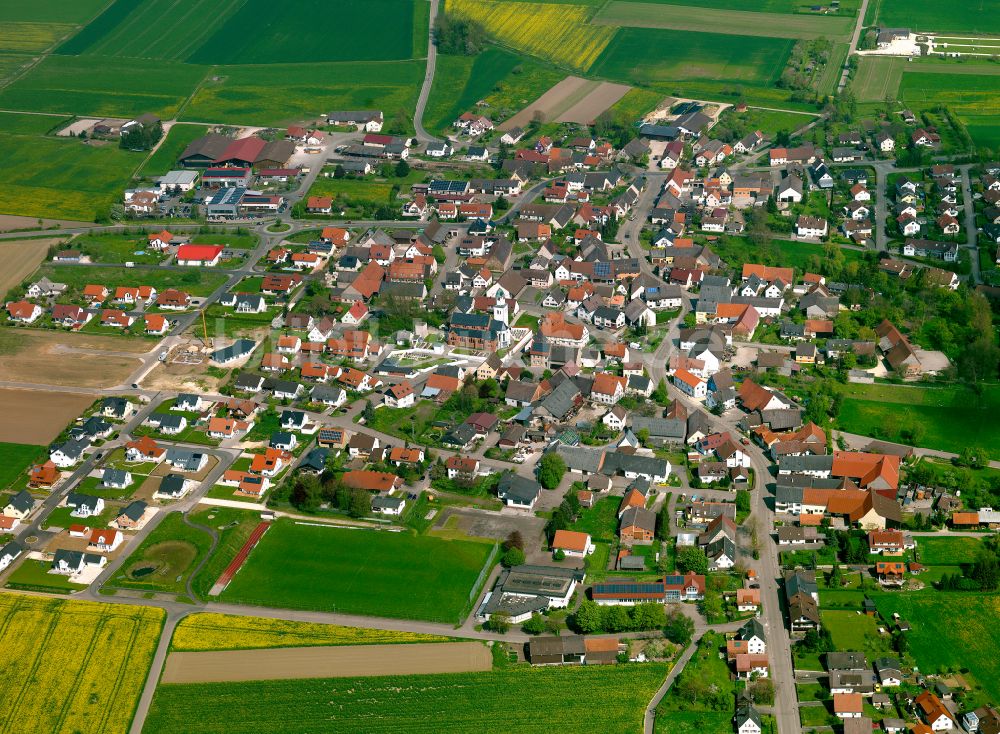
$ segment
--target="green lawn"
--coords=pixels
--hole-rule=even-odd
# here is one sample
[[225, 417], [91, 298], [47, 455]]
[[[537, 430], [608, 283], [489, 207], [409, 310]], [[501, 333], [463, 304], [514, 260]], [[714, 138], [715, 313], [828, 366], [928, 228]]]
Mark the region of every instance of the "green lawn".
[[[228, 731], [312, 732], [343, 733], [436, 732], [440, 734], [509, 734], [548, 734], [553, 731], [578, 731], [583, 720], [588, 730], [609, 734], [632, 734], [641, 729], [644, 708], [666, 675], [669, 666], [659, 664], [638, 665], [517, 668], [479, 673], [327, 679], [306, 682], [298, 680], [189, 685], [159, 685], [144, 730], [151, 733], [184, 731], [193, 734]], [[190, 716], [194, 707], [199, 716]]]
[[418, 619], [457, 623], [468, 608], [473, 587], [491, 552], [491, 546], [479, 542], [448, 540], [398, 533], [383, 533], [301, 525], [288, 521], [278, 521], [267, 533], [221, 598], [228, 602]]
[[[797, 268], [800, 273], [807, 271], [823, 272], [823, 264], [827, 260], [825, 247], [819, 244], [781, 240], [773, 240], [764, 252], [745, 237], [722, 236], [712, 244], [712, 250], [729, 265], [735, 268], [741, 268], [744, 263], [750, 262]], [[847, 262], [861, 259], [863, 253], [850, 249], [840, 249]]]
[[179, 594], [186, 594], [186, 582], [191, 572], [211, 547], [211, 538], [206, 531], [191, 527], [183, 522], [182, 512], [171, 512], [165, 516], [138, 548], [134, 550], [119, 570], [108, 583], [110, 587]]
[[621, 503], [621, 498], [608, 496], [600, 499], [590, 508], [582, 510], [580, 516], [572, 526], [573, 530], [589, 533], [593, 539], [611, 541], [617, 536], [618, 522], [618, 510]]
[[[121, 512], [121, 506], [106, 504], [104, 511], [96, 517], [83, 518], [75, 517], [71, 514], [75, 508], [69, 507], [57, 507], [48, 514], [43, 524], [43, 528], [68, 528], [74, 524], [81, 524], [93, 528], [104, 528]], [[139, 483], [135, 482], [130, 489], [136, 489]]]
[[920, 537], [916, 539], [919, 562], [925, 565], [946, 565], [951, 566], [974, 563], [978, 553], [983, 546], [983, 539], [966, 537]]
[[29, 559], [25, 559], [20, 565], [9, 577], [6, 584], [6, 588], [47, 593], [67, 594], [84, 589], [85, 585], [75, 584], [68, 581], [68, 577], [60, 574], [51, 574], [47, 572], [51, 567], [51, 562]]
[[208, 593], [223, 571], [234, 558], [260, 520], [260, 513], [236, 508], [210, 507], [190, 513], [190, 521], [213, 528], [219, 535], [219, 542], [202, 569], [193, 580], [193, 591], [202, 599], [208, 598]]
[[[694, 654], [656, 709], [655, 731], [661, 734], [672, 734], [676, 731], [693, 734], [705, 731], [713, 734], [731, 731], [731, 698], [736, 688], [730, 677], [729, 667], [724, 658], [720, 658], [718, 652], [726, 644], [722, 634], [708, 632], [702, 637]], [[706, 701], [704, 696], [694, 698], [685, 692], [690, 688], [704, 691], [710, 688], [717, 692], [711, 698], [719, 701], [726, 699], [725, 708], [712, 708]]]
[[89, 257], [93, 262], [123, 264], [130, 261], [141, 264], [155, 265], [165, 258], [163, 254], [147, 248], [148, 240], [144, 234], [84, 234], [74, 239], [71, 246]]
[[26, 481], [28, 473], [32, 465], [45, 459], [47, 455], [46, 447], [25, 444], [9, 443], [0, 443], [0, 490], [11, 488], [20, 489]]
[[835, 424], [840, 430], [895, 441], [902, 441], [901, 432], [917, 427], [920, 435], [916, 445], [959, 454], [967, 446], [983, 447], [995, 459], [1000, 458], [1000, 423], [995, 417], [1000, 406], [1000, 385], [984, 385], [981, 396], [962, 386], [928, 387], [921, 386], [865, 385], [851, 385], [841, 387], [844, 398]]
[[[925, 592], [915, 593], [879, 593], [871, 595], [882, 617], [889, 620], [895, 612], [911, 624], [911, 631], [907, 635], [909, 651], [924, 674], [967, 668], [985, 691], [988, 699], [995, 700], [1000, 696], [1000, 642], [996, 634], [996, 621], [1000, 616], [1000, 594]], [[957, 620], [953, 625], [946, 620]]]
[[824, 627], [830, 631], [836, 649], [843, 651], [881, 651], [886, 649], [877, 632], [877, 623], [875, 618], [855, 611], [825, 610], [821, 608], [821, 614]]

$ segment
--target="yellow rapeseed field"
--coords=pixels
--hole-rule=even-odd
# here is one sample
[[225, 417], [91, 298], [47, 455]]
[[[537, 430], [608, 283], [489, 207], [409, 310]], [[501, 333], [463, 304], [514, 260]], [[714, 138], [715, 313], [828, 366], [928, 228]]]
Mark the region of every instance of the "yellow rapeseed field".
[[609, 26], [597, 26], [588, 24], [592, 7], [560, 3], [500, 2], [496, 0], [446, 0], [445, 6], [446, 12], [478, 22], [501, 43], [533, 55], [585, 71], [590, 67], [607, 46], [617, 29]]
[[0, 649], [4, 650], [4, 664], [0, 666], [0, 732], [86, 732], [90, 734], [115, 734], [127, 732], [157, 643], [164, 615], [162, 609], [40, 598], [7, 594], [0, 597]]
[[282, 647], [325, 646], [414, 643], [440, 642], [449, 641], [448, 637], [384, 630], [358, 628], [255, 617], [248, 617], [211, 613], [196, 613], [185, 618], [177, 625], [172, 642], [172, 651], [203, 651]]

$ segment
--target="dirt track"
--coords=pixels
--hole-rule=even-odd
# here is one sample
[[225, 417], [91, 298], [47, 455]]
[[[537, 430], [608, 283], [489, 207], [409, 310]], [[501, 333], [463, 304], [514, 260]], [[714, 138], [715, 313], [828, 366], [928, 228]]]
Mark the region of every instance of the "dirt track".
[[485, 671], [492, 669], [492, 660], [489, 648], [480, 642], [459, 642], [454, 643], [368, 645], [358, 646], [310, 647], [204, 652], [171, 652], [167, 658], [161, 683], [195, 683], [258, 680], [425, 674]]
[[85, 408], [93, 402], [94, 396], [60, 392], [47, 392], [28, 390], [0, 389], [0, 441], [16, 443], [44, 445], [50, 442]]

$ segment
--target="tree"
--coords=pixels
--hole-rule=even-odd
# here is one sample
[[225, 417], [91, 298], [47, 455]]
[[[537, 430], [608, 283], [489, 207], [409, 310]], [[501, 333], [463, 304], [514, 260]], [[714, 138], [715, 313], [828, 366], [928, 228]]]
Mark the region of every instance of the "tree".
[[987, 549], [982, 549], [978, 555], [974, 563], [969, 576], [978, 584], [980, 589], [984, 591], [995, 591], [1000, 585], [1000, 563], [994, 553]]
[[580, 605], [573, 617], [573, 626], [580, 632], [584, 634], [592, 634], [602, 631], [602, 613], [600, 605], [591, 600], [584, 600]]
[[442, 54], [475, 56], [487, 41], [486, 33], [482, 26], [475, 22], [467, 19], [454, 17], [440, 13], [435, 28], [435, 43]]
[[346, 170], [342, 164], [337, 164], [334, 170], [334, 179], [343, 179], [346, 175]]
[[694, 621], [679, 610], [675, 608], [670, 616], [667, 617], [664, 627], [664, 633], [667, 639], [676, 644], [685, 647], [689, 644], [693, 636], [695, 628]]
[[520, 531], [514, 529], [507, 537], [503, 544], [504, 551], [514, 548], [524, 551], [524, 540]]
[[773, 681], [767, 678], [760, 678], [747, 684], [746, 692], [755, 704], [769, 706], [773, 704], [775, 693]]
[[505, 634], [509, 631], [511, 624], [509, 612], [498, 611], [491, 614], [489, 620], [483, 625], [491, 630], [500, 634]]
[[405, 178], [410, 172], [410, 167], [405, 159], [400, 159], [398, 163], [396, 164], [394, 172], [396, 177], [401, 178]]
[[563, 458], [554, 452], [550, 452], [543, 455], [538, 465], [538, 480], [543, 487], [547, 489], [553, 489], [559, 486], [567, 469], [566, 464]]
[[503, 566], [508, 568], [525, 564], [525, 554], [522, 549], [515, 547], [511, 547], [504, 552], [501, 559], [501, 562]]
[[631, 629], [632, 625], [632, 621], [628, 609], [622, 605], [612, 605], [601, 608], [602, 614], [602, 626], [605, 631], [610, 632], [622, 632]]
[[703, 575], [708, 572], [708, 561], [707, 557], [702, 549], [696, 546], [684, 546], [677, 551], [676, 563], [679, 570], [683, 572], [692, 572]]
[[717, 591], [709, 589], [705, 592], [701, 605], [702, 612], [710, 623], [716, 620], [723, 616], [724, 612], [723, 604], [721, 596]]
[[663, 628], [666, 624], [666, 617], [664, 605], [659, 603], [642, 603], [632, 607], [632, 628], [636, 630], [651, 630]]
[[373, 405], [370, 399], [366, 401], [362, 413], [365, 423], [367, 424], [373, 419], [375, 414]]
[[531, 618], [523, 623], [521, 628], [524, 633], [534, 635], [540, 635], [545, 629], [545, 621], [540, 613], [534, 612], [531, 616]]

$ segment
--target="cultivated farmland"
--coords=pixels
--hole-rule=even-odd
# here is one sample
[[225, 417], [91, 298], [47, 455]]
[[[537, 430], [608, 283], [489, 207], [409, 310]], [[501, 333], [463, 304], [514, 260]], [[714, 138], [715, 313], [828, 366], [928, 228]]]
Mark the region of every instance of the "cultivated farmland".
[[[150, 345], [143, 341], [117, 336], [95, 335], [52, 330], [0, 328], [0, 370], [7, 380], [63, 386], [94, 387], [108, 387], [122, 382], [140, 365], [139, 361], [125, 356], [94, 353], [89, 350], [124, 351], [147, 351]], [[60, 393], [54, 394], [35, 392], [34, 396], [44, 404], [51, 399], [57, 405]], [[26, 396], [16, 407], [32, 412], [33, 406]], [[4, 405], [5, 410], [13, 410], [14, 406]], [[49, 439], [41, 439], [39, 443], [44, 443]]]
[[289, 521], [278, 521], [265, 535], [221, 597], [222, 601], [277, 607], [312, 609], [377, 616], [421, 619], [455, 623], [468, 608], [473, 588], [492, 550], [491, 546], [477, 542], [440, 539], [403, 534], [299, 525]]
[[621, 27], [641, 27], [752, 36], [804, 39], [827, 37], [832, 39], [848, 37], [853, 27], [853, 19], [849, 17], [837, 17], [814, 15], [778, 15], [770, 13], [708, 7], [687, 7], [668, 10], [667, 6], [645, 2], [630, 2], [626, 0], [612, 0], [594, 16], [593, 23]]
[[484, 672], [492, 668], [491, 651], [481, 642], [460, 641], [435, 644], [389, 644], [373, 646], [339, 646], [331, 648], [303, 647], [196, 652], [172, 652], [167, 659], [161, 682], [165, 684], [212, 683], [235, 681], [382, 676], [399, 676], [427, 674]]
[[412, 112], [425, 70], [423, 61], [399, 61], [378, 63], [319, 63], [221, 67], [199, 88], [183, 111], [182, 119], [243, 124], [274, 125], [305, 119], [313, 119], [321, 112], [333, 109], [382, 108], [390, 119], [400, 109]]
[[103, 116], [131, 116], [151, 112], [165, 119], [173, 118], [182, 103], [206, 74], [206, 68], [177, 63], [152, 60], [53, 55], [46, 58], [34, 68], [0, 92], [0, 107], [9, 109]]
[[206, 134], [208, 130], [207, 126], [187, 124], [173, 124], [155, 152], [148, 158], [139, 170], [139, 174], [146, 177], [161, 176], [173, 169], [177, 168], [177, 159], [191, 141]]
[[[740, 37], [708, 33], [691, 33], [669, 30], [638, 28], [624, 28], [618, 32], [591, 70], [595, 74], [611, 79], [618, 79], [636, 83], [684, 84], [679, 80], [692, 79], [769, 84], [780, 74], [794, 41], [787, 39]], [[635, 51], [638, 47], [647, 51], [642, 64], [636, 64]]]
[[[92, 403], [93, 397], [88, 395], [58, 392], [53, 393], [31, 390], [6, 389], [0, 389], [0, 405], [2, 409], [0, 416], [0, 442], [24, 443], [45, 445], [52, 441], [80, 412]], [[0, 358], [0, 369], [2, 369], [2, 358]], [[4, 374], [10, 375], [4, 369]]]
[[900, 58], [882, 58], [871, 56], [861, 56], [859, 60], [858, 69], [852, 82], [853, 90], [859, 102], [882, 102], [886, 97], [895, 98], [898, 92], [899, 85], [902, 77], [905, 60]]
[[[880, 614], [887, 620], [896, 612], [912, 626], [907, 635], [910, 652], [923, 674], [940, 672], [949, 669], [967, 669], [992, 700], [1000, 696], [1000, 648], [996, 632], [996, 621], [1000, 616], [1000, 595], [958, 592], [954, 593], [925, 591], [916, 593], [880, 593], [872, 595]], [[950, 619], [961, 620], [961, 624], [941, 623]]]
[[[396, 60], [409, 59], [413, 54], [413, 30], [414, 0], [352, 0], [335, 3], [317, 3], [313, 0], [287, 0], [279, 4], [266, 0], [248, 0], [197, 50], [186, 60], [192, 63], [217, 64], [260, 64], [300, 62]], [[267, 28], [267, 33], [259, 33], [262, 26]]]
[[172, 651], [190, 651], [229, 650], [286, 647], [427, 643], [449, 641], [447, 637], [389, 630], [360, 628], [257, 617], [237, 616], [213, 613], [197, 613], [184, 618], [175, 630], [171, 646]]
[[[142, 154], [121, 150], [115, 143], [87, 143], [77, 139], [5, 134], [0, 132], [0, 171], [5, 183], [0, 189], [0, 212], [25, 216], [48, 217], [92, 222], [98, 214], [106, 211], [119, 197], [134, 169], [142, 160]], [[42, 117], [43, 121], [52, 122], [53, 118]]]
[[70, 3], [62, 2], [58, 0], [48, 0], [44, 2], [7, 2], [0, 4], [0, 23], [21, 22], [54, 22], [70, 24], [85, 23], [97, 13], [106, 4], [106, 0], [76, 0]]
[[995, 0], [965, 0], [964, 2], [943, 4], [934, 0], [879, 0], [877, 24], [892, 27], [906, 27], [915, 31], [940, 33], [945, 32], [961, 32], [981, 34], [1000, 34], [1000, 17]]
[[22, 488], [24, 482], [27, 478], [26, 474], [31, 465], [46, 458], [47, 453], [44, 447], [36, 445], [13, 443], [0, 443], [0, 490], [5, 490], [13, 487], [16, 491]]
[[49, 247], [64, 240], [57, 238], [41, 238], [30, 240], [7, 240], [0, 243], [0, 262], [4, 262], [4, 269], [0, 277], [0, 294], [3, 294], [20, 283], [38, 268], [45, 257]]
[[148, 0], [138, 3], [133, 0], [118, 0], [105, 12], [59, 49], [59, 53], [158, 59], [183, 61], [190, 55], [221, 25], [237, 12], [245, 0]]
[[903, 75], [899, 91], [899, 98], [908, 104], [929, 108], [941, 104], [949, 107], [960, 114], [967, 112], [979, 114], [1000, 114], [1000, 77], [991, 75], [939, 73], [907, 70]]
[[502, 44], [533, 55], [586, 71], [591, 67], [607, 46], [615, 32], [613, 28], [589, 25], [591, 9], [587, 6], [558, 3], [524, 2], [500, 2], [496, 0], [446, 0], [445, 9], [447, 13], [477, 21]]
[[0, 720], [0, 732], [55, 731], [116, 734], [127, 732], [146, 676], [161, 627], [164, 614], [161, 609], [46, 599], [7, 594], [0, 597], [0, 644], [7, 652], [0, 673], [0, 695], [4, 702]]
[[0, 50], [8, 52], [35, 53], [44, 51], [75, 29], [73, 25], [54, 23], [16, 22], [5, 22], [0, 27]]
[[[279, 732], [286, 734], [322, 731], [331, 733], [434, 732], [441, 734], [464, 734], [473, 731], [483, 734], [547, 734], [552, 731], [576, 731], [585, 719], [587, 728], [607, 734], [632, 734], [642, 728], [643, 709], [667, 672], [667, 665], [607, 666], [536, 668], [462, 674], [159, 686], [144, 732], [175, 732], [181, 729], [190, 734], [226, 730]], [[194, 707], [200, 714], [195, 718], [190, 713]]]

